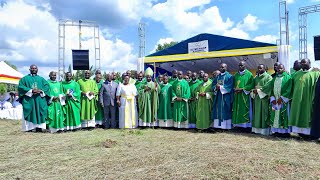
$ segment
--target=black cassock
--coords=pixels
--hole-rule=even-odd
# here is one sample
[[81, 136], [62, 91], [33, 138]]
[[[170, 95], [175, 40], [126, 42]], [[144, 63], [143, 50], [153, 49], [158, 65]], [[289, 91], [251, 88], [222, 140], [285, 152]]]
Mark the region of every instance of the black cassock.
[[316, 84], [315, 91], [314, 103], [313, 108], [313, 116], [311, 124], [311, 136], [315, 137], [316, 138], [320, 138], [320, 78], [318, 78], [318, 80]]

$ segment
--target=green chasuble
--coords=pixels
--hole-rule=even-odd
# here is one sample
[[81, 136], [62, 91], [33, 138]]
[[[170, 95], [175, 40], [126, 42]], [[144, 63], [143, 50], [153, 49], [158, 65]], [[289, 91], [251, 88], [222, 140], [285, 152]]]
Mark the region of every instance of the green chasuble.
[[81, 79], [77, 82], [79, 83], [81, 92], [85, 92], [86, 93], [90, 92], [94, 93], [94, 95], [93, 99], [90, 100], [87, 95], [81, 95], [81, 121], [90, 121], [94, 118], [97, 111], [97, 105], [98, 91], [98, 87], [95, 81], [90, 79]]
[[162, 84], [159, 96], [159, 103], [158, 116], [158, 120], [164, 120], [162, 121], [172, 120], [172, 108], [171, 104], [172, 98], [172, 85], [168, 83], [166, 84]]
[[115, 83], [119, 84], [123, 82], [117, 79], [115, 79], [114, 82], [117, 82]]
[[[150, 124], [153, 123], [157, 120], [158, 103], [159, 105], [158, 96], [159, 91], [160, 93], [160, 89], [159, 84], [157, 88], [156, 87], [155, 83], [152, 81], [149, 82], [146, 82], [141, 85], [138, 91], [139, 93], [139, 98], [138, 96], [139, 102], [138, 101], [139, 107], [139, 126], [150, 126], [150, 125], [154, 126], [156, 124]], [[146, 91], [145, 91], [145, 87], [148, 87], [152, 90]]]
[[129, 84], [131, 84], [135, 85], [136, 81], [136, 80], [130, 77], [129, 82]]
[[[102, 125], [102, 122], [104, 118], [104, 113], [103, 108], [99, 102], [98, 100], [98, 96], [96, 99], [97, 99], [97, 111], [95, 116], [96, 124]], [[97, 83], [98, 88], [99, 92], [101, 88], [103, 83], [105, 82], [102, 80], [101, 79], [99, 83]]]
[[[252, 124], [253, 132], [268, 135], [270, 131], [266, 132], [263, 132], [259, 129], [265, 129], [269, 128], [269, 96], [265, 95], [266, 96], [260, 96], [260, 94], [254, 94], [253, 92], [251, 93], [253, 100], [253, 115]], [[259, 75], [254, 78], [254, 83], [255, 89], [260, 89], [264, 86], [270, 81], [272, 80], [272, 77], [266, 72], [260, 75]]]
[[236, 125], [239, 124], [250, 123], [249, 115], [250, 109], [250, 98], [249, 93], [254, 87], [254, 81], [252, 73], [246, 69], [242, 75], [238, 72], [235, 74], [234, 79], [234, 88], [241, 88], [245, 90], [240, 93], [236, 93], [234, 94], [234, 98], [232, 111], [232, 124]]
[[202, 83], [198, 78], [194, 83], [193, 81], [189, 82], [189, 84], [191, 96], [190, 98], [194, 98], [194, 100], [189, 102], [189, 123], [192, 124], [196, 124], [196, 105], [197, 103], [196, 98], [197, 90], [198, 86]]
[[[36, 125], [46, 123], [46, 119], [48, 114], [48, 103], [50, 92], [50, 88], [48, 82], [43, 78], [37, 75], [33, 76], [32, 75], [28, 75], [26, 76], [25, 76], [19, 81], [18, 90], [20, 101], [23, 107], [23, 117], [25, 121], [32, 123]], [[42, 92], [44, 93], [34, 95], [33, 93], [32, 95], [32, 89], [36, 89], [44, 91]], [[28, 130], [33, 130], [31, 129], [25, 129]]]
[[[211, 117], [212, 108], [213, 100], [213, 93], [211, 87], [213, 82], [208, 80], [207, 82], [204, 82], [199, 85], [196, 91], [197, 100], [196, 103], [197, 103], [196, 107], [196, 128], [199, 129], [208, 129], [210, 126], [212, 122]], [[205, 96], [199, 96], [200, 93], [204, 93], [207, 95]]]
[[[65, 115], [62, 109], [62, 106], [60, 100], [61, 97], [64, 96], [63, 93], [61, 83], [56, 81], [53, 81], [49, 79], [48, 82], [50, 89], [50, 94], [51, 100], [49, 104], [48, 110], [48, 114], [47, 123], [49, 126], [52, 132], [54, 132], [58, 130], [63, 130], [64, 128], [64, 119]], [[59, 99], [57, 101], [53, 101], [52, 98], [55, 97]]]
[[[310, 128], [311, 124], [312, 116], [313, 102], [315, 95], [315, 86], [318, 79], [320, 75], [320, 72], [316, 71], [305, 71], [299, 70], [301, 71], [296, 72], [293, 78], [293, 91], [291, 108], [290, 115], [290, 119], [289, 124], [298, 128]], [[300, 132], [304, 134], [308, 134], [310, 133], [306, 133]]]
[[144, 78], [142, 81], [138, 81], [138, 79], [135, 83], [136, 89], [139, 90], [141, 85], [145, 83], [146, 82]]
[[[65, 124], [65, 130], [69, 130], [76, 129], [81, 127], [80, 114], [80, 107], [81, 109], [80, 101], [81, 93], [80, 91], [80, 87], [78, 83], [72, 80], [73, 81], [67, 82], [68, 81], [63, 81], [62, 84], [63, 93], [64, 93], [66, 97], [66, 101], [64, 106], [63, 107], [64, 113], [66, 114], [65, 121], [64, 126]], [[67, 95], [68, 93], [72, 94], [72, 97], [68, 97]]]
[[[189, 115], [188, 100], [190, 97], [190, 90], [188, 82], [186, 80], [182, 79], [183, 80], [176, 80], [172, 87], [173, 88], [172, 93], [172, 97], [174, 102], [173, 109], [173, 118], [174, 122], [180, 122], [189, 121]], [[178, 101], [175, 99], [179, 97], [180, 98], [182, 98], [182, 101]]]
[[175, 78], [170, 77], [170, 79], [168, 81], [172, 86], [175, 81], [176, 83], [177, 78]]
[[[280, 98], [284, 99], [282, 105], [281, 103], [281, 108], [276, 107], [271, 104], [270, 123], [273, 132], [288, 133], [289, 133], [288, 128], [288, 121], [289, 123], [288, 114], [288, 103], [290, 99], [291, 95], [293, 82], [291, 76], [286, 73], [283, 73], [283, 74], [275, 76], [271, 81], [264, 86], [262, 87], [261, 91], [262, 91], [270, 96], [270, 101], [274, 100], [278, 100]], [[284, 129], [280, 132], [279, 129]]]

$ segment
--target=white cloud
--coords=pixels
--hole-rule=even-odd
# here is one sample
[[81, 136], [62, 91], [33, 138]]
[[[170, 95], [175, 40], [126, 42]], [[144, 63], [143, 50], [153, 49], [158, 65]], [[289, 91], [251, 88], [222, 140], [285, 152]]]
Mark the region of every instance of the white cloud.
[[237, 24], [237, 28], [244, 30], [251, 31], [256, 31], [259, 27], [259, 25], [263, 23], [263, 21], [258, 19], [259, 18], [250, 14], [248, 14], [243, 20], [243, 21]]
[[[295, 0], [287, 0], [285, 1], [289, 4], [291, 4], [295, 3]], [[281, 1], [282, 1], [283, 0], [281, 0]]]
[[217, 6], [212, 6], [205, 8], [203, 7], [211, 2], [210, 0], [193, 0], [189, 1], [177, 0], [168, 0], [167, 2], [161, 3], [156, 4], [145, 12], [145, 16], [150, 18], [156, 21], [162, 22], [166, 28], [169, 32], [175, 39], [180, 40], [202, 33], [208, 33], [228, 36], [245, 39], [251, 39], [247, 31], [254, 31], [258, 30], [259, 26], [263, 21], [259, 19], [255, 15], [249, 14], [241, 21], [237, 23], [233, 22], [230, 18], [222, 18], [222, 17]]
[[[57, 62], [58, 54], [58, 23], [56, 18], [47, 10], [51, 8], [40, 9], [36, 7], [31, 3], [26, 3], [21, 0], [16, 0], [12, 1], [8, 1], [6, 5], [0, 10], [0, 30], [3, 41], [9, 47], [0, 47], [0, 58], [11, 62], [18, 65], [18, 67], [24, 74], [28, 74], [29, 65], [34, 63], [39, 65], [39, 73], [46, 75], [49, 71], [53, 70], [57, 71], [58, 61]], [[102, 35], [103, 32], [107, 38], [113, 35], [106, 29], [102, 29], [100, 35], [101, 67], [102, 70], [111, 71], [114, 69], [116, 71], [123, 71], [127, 69], [136, 69], [135, 61], [137, 57], [133, 50], [133, 44], [127, 43], [120, 39], [110, 40], [105, 39]], [[66, 49], [65, 64], [67, 69], [69, 64], [71, 64], [71, 49], [78, 49], [78, 27], [73, 28], [66, 28]], [[94, 60], [93, 31], [89, 29], [83, 28], [82, 33], [83, 40], [82, 43], [84, 49], [90, 49], [90, 61], [91, 65], [94, 65]]]
[[234, 37], [242, 39], [250, 39], [249, 34], [242, 30], [237, 28], [233, 28], [229, 30], [224, 30], [226, 31], [222, 34], [225, 36]]
[[276, 40], [278, 39], [278, 36], [272, 35], [260, 35], [262, 36], [258, 36], [253, 39], [255, 41], [269, 43], [276, 44]]
[[206, 32], [216, 34], [223, 34], [227, 30], [233, 26], [234, 24], [229, 18], [223, 19], [220, 14], [218, 7], [214, 6], [208, 8], [201, 12], [192, 11], [189, 9], [199, 8], [211, 2], [207, 0], [198, 1], [198, 0], [191, 1], [173, 0], [168, 0], [167, 2], [155, 4], [150, 10], [146, 12], [145, 16], [151, 18], [156, 21], [162, 22], [171, 35], [176, 39], [180, 40], [197, 34]]
[[156, 52], [156, 50], [158, 46], [158, 44], [162, 45], [166, 43], [170, 43], [170, 42], [174, 41], [173, 38], [168, 37], [166, 38], [160, 38], [154, 47], [154, 49], [153, 50], [149, 52], [151, 54], [155, 52]]

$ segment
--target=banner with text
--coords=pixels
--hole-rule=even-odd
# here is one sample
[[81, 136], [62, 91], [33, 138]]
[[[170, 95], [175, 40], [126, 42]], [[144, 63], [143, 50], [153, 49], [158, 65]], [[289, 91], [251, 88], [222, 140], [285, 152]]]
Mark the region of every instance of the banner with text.
[[209, 49], [208, 40], [204, 40], [202, 41], [195, 42], [189, 43], [188, 44], [188, 53], [206, 52], [209, 52]]

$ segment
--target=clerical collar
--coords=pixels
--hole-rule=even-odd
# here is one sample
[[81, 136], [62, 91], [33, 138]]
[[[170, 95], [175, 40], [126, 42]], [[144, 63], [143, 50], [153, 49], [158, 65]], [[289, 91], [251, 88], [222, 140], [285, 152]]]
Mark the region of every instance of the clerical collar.
[[225, 75], [226, 73], [225, 71], [224, 73], [220, 73], [220, 75]]
[[182, 81], [184, 79], [177, 79], [178, 81]]
[[197, 81], [197, 78], [195, 81], [191, 81], [194, 83], [198, 82]]
[[30, 76], [37, 76], [37, 74], [30, 74]]
[[239, 71], [239, 74], [242, 75], [245, 73], [245, 70], [241, 71]]
[[307, 72], [312, 71], [312, 68], [311, 68], [307, 70], [300, 69], [304, 72]]

